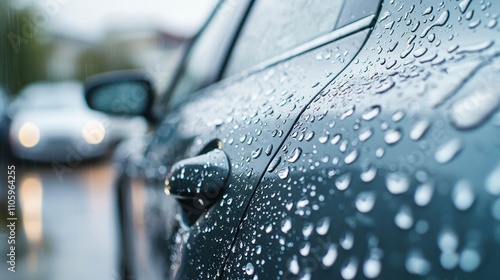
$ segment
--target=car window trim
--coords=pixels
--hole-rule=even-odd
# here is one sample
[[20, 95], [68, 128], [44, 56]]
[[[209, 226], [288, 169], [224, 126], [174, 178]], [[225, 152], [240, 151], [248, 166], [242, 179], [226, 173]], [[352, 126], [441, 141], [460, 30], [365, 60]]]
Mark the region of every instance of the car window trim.
[[[177, 86], [184, 69], [186, 68], [189, 56], [194, 46], [206, 29], [219, 10], [221, 5], [224, 5], [224, 1], [220, 1], [216, 6], [200, 29], [189, 43], [182, 56], [181, 61], [175, 69], [175, 73], [170, 83], [161, 98], [160, 107], [167, 108], [171, 98], [171, 96]], [[215, 68], [217, 69], [218, 73], [214, 76], [214, 80], [211, 82], [216, 82], [220, 80], [224, 71], [225, 63], [229, 55], [249, 12], [253, 4], [254, 0], [246, 0], [246, 3], [240, 5], [247, 5], [241, 8], [245, 10], [237, 21], [238, 21], [238, 26], [229, 41], [230, 43], [226, 46], [221, 46], [221, 53], [226, 53], [221, 55], [223, 57]]]
[[234, 35], [235, 35], [225, 54], [225, 58], [223, 60], [217, 76], [217, 81], [219, 81], [223, 79], [225, 79], [224, 74], [225, 71], [230, 59], [232, 53], [234, 49], [242, 31], [244, 27], [247, 23], [247, 20], [250, 13], [253, 9], [256, 0], [249, 0], [247, 4], [248, 5], [246, 10], [243, 14], [239, 25]]
[[259, 72], [277, 64], [325, 45], [352, 35], [371, 26], [376, 19], [376, 14], [372, 14], [347, 25], [334, 30], [333, 31], [318, 37], [310, 41], [300, 45], [282, 54], [260, 63], [246, 70], [227, 76], [226, 78], [246, 76]]

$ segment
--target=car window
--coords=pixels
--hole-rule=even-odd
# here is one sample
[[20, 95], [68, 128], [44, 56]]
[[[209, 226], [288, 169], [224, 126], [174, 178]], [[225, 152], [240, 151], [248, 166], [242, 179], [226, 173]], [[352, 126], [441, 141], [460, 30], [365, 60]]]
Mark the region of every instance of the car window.
[[225, 71], [224, 76], [228, 76], [258, 64], [281, 54], [291, 49], [307, 42], [317, 37], [333, 31], [340, 14], [344, 0], [337, 0], [325, 2], [318, 0], [258, 0], [254, 5], [242, 30], [238, 40], [235, 45]]
[[344, 6], [342, 8], [342, 12], [336, 24], [336, 29], [338, 29], [370, 15], [376, 12], [380, 6], [380, 0], [350, 0], [345, 2]]
[[176, 80], [170, 91], [168, 106], [172, 107], [188, 97], [194, 92], [210, 84], [219, 78], [221, 69], [228, 50], [233, 41], [237, 29], [242, 16], [246, 9], [246, 1], [221, 1], [216, 8], [214, 13], [209, 20], [207, 25], [203, 29], [192, 45], [180, 69]]

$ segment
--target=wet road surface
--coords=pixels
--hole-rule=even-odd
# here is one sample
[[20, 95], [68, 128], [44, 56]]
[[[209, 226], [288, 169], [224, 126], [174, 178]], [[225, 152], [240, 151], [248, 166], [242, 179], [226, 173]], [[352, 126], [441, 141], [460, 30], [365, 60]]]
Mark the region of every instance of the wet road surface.
[[[16, 164], [16, 175], [18, 231], [16, 237], [16, 273], [8, 272], [6, 263], [7, 241], [7, 233], [5, 225], [0, 231], [2, 259], [0, 279], [74, 280], [85, 279], [118, 280], [117, 261], [116, 212], [112, 188], [114, 173], [110, 160], [102, 160], [97, 162], [85, 163], [60, 175], [50, 165], [42, 166]], [[8, 209], [0, 209], [4, 212]], [[4, 214], [2, 220], [6, 219]]]

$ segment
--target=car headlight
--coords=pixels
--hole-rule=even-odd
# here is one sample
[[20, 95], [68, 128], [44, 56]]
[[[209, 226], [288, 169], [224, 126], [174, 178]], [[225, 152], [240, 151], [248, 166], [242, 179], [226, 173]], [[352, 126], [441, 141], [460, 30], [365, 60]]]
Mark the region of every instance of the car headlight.
[[19, 130], [18, 135], [19, 142], [24, 146], [24, 147], [29, 148], [33, 147], [37, 145], [40, 139], [40, 133], [38, 127], [34, 124], [30, 122], [26, 122], [28, 123], [23, 124]]
[[105, 130], [104, 126], [101, 122], [94, 120], [87, 122], [83, 128], [82, 133], [83, 136], [86, 142], [90, 144], [98, 144], [102, 142], [104, 140], [105, 136]]

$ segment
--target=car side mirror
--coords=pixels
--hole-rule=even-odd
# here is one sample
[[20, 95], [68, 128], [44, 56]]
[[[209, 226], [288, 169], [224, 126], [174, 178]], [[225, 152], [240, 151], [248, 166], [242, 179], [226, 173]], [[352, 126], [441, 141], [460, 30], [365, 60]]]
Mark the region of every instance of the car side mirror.
[[154, 91], [152, 82], [148, 75], [142, 72], [134, 71], [118, 71], [95, 75], [87, 79], [85, 83], [85, 98], [87, 103], [90, 108], [99, 111], [112, 115], [125, 116], [143, 116], [149, 120], [153, 119], [151, 114], [154, 98]]

